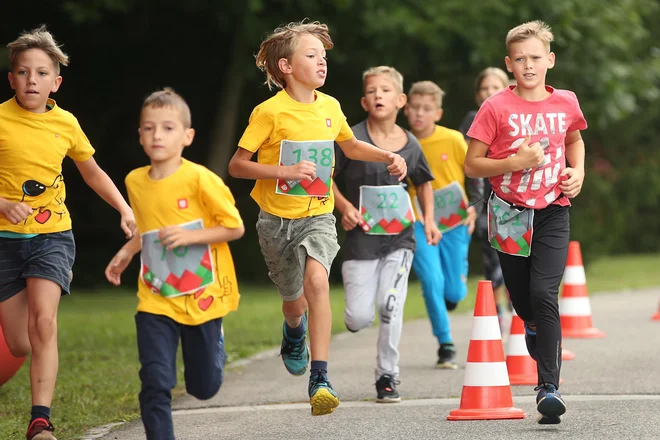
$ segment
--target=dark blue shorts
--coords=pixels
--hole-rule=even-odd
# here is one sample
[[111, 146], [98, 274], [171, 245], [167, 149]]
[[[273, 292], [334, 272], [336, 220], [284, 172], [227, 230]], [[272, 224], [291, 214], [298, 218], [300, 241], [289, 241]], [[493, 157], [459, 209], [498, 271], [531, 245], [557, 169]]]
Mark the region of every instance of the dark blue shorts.
[[0, 238], [0, 303], [14, 296], [26, 288], [26, 278], [32, 278], [46, 279], [57, 283], [62, 289], [63, 294], [68, 294], [70, 290], [70, 274], [75, 258], [75, 243], [73, 233], [68, 231], [38, 235], [32, 238]]

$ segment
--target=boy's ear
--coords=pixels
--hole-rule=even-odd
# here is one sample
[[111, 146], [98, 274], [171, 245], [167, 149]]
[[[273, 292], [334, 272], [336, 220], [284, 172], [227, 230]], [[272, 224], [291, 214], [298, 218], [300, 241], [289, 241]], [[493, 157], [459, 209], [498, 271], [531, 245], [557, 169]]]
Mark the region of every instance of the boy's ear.
[[399, 109], [407, 107], [407, 96], [405, 93], [401, 93], [397, 99], [397, 108]]
[[439, 110], [438, 108], [436, 115], [434, 119], [435, 122], [439, 122], [441, 119], [443, 115], [444, 110], [441, 107]]
[[505, 64], [508, 72], [513, 73], [513, 72], [511, 64], [511, 61], [508, 55], [507, 57], [506, 55], [505, 60]]
[[286, 74], [290, 74], [292, 70], [291, 65], [288, 59], [284, 58], [282, 58], [278, 60], [278, 67], [282, 73]]
[[186, 129], [185, 134], [184, 143], [184, 147], [187, 147], [191, 145], [193, 141], [195, 133], [195, 130], [192, 128], [188, 128], [190, 129]]
[[63, 80], [61, 76], [58, 75], [56, 78], [52, 88], [51, 89], [51, 93], [56, 93], [61, 85], [62, 81]]
[[14, 91], [15, 89], [14, 80], [12, 72], [9, 72], [8, 75], [8, 80], [10, 84], [10, 86]]
[[363, 96], [360, 101], [362, 107], [364, 111], [368, 113], [368, 108], [366, 98]]
[[555, 56], [554, 52], [550, 52], [548, 56], [549, 62], [548, 69], [552, 69], [554, 67], [555, 63]]

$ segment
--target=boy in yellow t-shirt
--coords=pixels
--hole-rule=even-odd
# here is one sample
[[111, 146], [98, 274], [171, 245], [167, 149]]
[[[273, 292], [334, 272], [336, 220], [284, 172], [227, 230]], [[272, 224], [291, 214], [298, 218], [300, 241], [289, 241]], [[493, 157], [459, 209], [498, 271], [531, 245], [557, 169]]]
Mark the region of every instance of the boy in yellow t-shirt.
[[106, 276], [112, 284], [119, 285], [121, 275], [135, 254], [141, 250], [141, 257], [136, 324], [142, 388], [139, 397], [142, 419], [148, 440], [174, 440], [171, 410], [171, 390], [176, 384], [176, 356], [179, 339], [181, 339], [187, 392], [199, 399], [209, 399], [217, 393], [222, 383], [225, 360], [222, 317], [238, 308], [239, 295], [232, 257], [227, 242], [240, 238], [244, 233], [244, 226], [229, 189], [219, 177], [206, 168], [182, 158], [182, 150], [191, 144], [194, 136], [189, 107], [181, 96], [166, 88], [149, 96], [143, 104], [140, 121], [140, 141], [152, 165], [133, 170], [125, 179], [130, 202], [135, 211], [139, 234], [120, 249], [106, 269]]
[[70, 292], [71, 272], [75, 257], [75, 246], [70, 214], [65, 204], [66, 194], [62, 168], [64, 157], [70, 157], [89, 186], [121, 214], [121, 226], [128, 239], [134, 234], [135, 222], [132, 211], [112, 181], [93, 159], [94, 150], [75, 117], [59, 107], [49, 96], [61, 86], [60, 65], [68, 65], [68, 58], [44, 26], [20, 35], [18, 39], [8, 44], [10, 63], [9, 83], [16, 95], [0, 105], [0, 274], [0, 323], [7, 345], [14, 356], [23, 357], [32, 352], [30, 367], [32, 414], [26, 435], [27, 439], [54, 440], [54, 428], [50, 420], [50, 409], [58, 371], [57, 312], [61, 296]]
[[[442, 117], [442, 99], [444, 92], [432, 81], [422, 81], [412, 85], [408, 96], [409, 100], [405, 110], [412, 131], [418, 139], [435, 179], [431, 183], [434, 192], [435, 218], [444, 237], [437, 246], [428, 246], [424, 240], [425, 234], [421, 224], [415, 224], [417, 246], [413, 261], [413, 268], [422, 285], [423, 295], [433, 331], [439, 343], [437, 368], [456, 369], [456, 353], [451, 334], [448, 310], [453, 310], [467, 294], [468, 256], [469, 245], [477, 214], [475, 208], [468, 205], [465, 193], [465, 176], [463, 169], [467, 149], [467, 145], [461, 133], [436, 124]], [[409, 187], [410, 198], [415, 198], [416, 192], [414, 187]], [[475, 201], [481, 196], [472, 194], [471, 200]]]
[[[311, 344], [311, 372], [308, 390], [312, 415], [330, 414], [339, 404], [339, 400], [328, 379], [328, 355], [331, 332], [331, 314], [328, 276], [332, 262], [338, 250], [331, 177], [334, 164], [334, 141], [349, 159], [387, 163], [389, 172], [402, 178], [406, 175], [405, 161], [397, 154], [381, 150], [354, 137], [337, 100], [316, 90], [324, 84], [328, 69], [325, 51], [334, 47], [325, 24], [313, 23], [292, 23], [277, 29], [263, 42], [257, 55], [257, 66], [266, 71], [266, 83], [282, 89], [273, 97], [257, 106], [252, 112], [249, 124], [229, 165], [231, 176], [258, 180], [251, 194], [261, 208], [257, 228], [261, 249], [267, 264], [270, 277], [276, 285], [283, 301], [284, 326], [281, 353], [286, 368], [292, 375], [304, 375], [310, 357], [306, 343], [306, 311], [309, 307], [309, 329]], [[258, 151], [258, 162], [252, 162], [251, 157]]]

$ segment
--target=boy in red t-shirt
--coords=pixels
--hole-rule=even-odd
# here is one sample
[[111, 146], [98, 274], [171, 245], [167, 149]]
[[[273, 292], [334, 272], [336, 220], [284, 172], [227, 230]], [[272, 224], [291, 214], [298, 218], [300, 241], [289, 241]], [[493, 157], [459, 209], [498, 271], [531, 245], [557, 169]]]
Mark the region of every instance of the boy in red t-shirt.
[[547, 70], [554, 66], [556, 56], [549, 50], [553, 36], [549, 26], [539, 20], [523, 24], [509, 31], [506, 41], [507, 53], [505, 60], [508, 71], [513, 73], [517, 83], [490, 97], [482, 104], [468, 133], [471, 140], [464, 166], [466, 175], [473, 178], [488, 177], [494, 191], [488, 199], [489, 219], [489, 242], [497, 249], [506, 285], [516, 312], [525, 322], [527, 349], [538, 365], [537, 409], [541, 415], [539, 424], [558, 424], [567, 407], [558, 390], [561, 362], [561, 331], [558, 302], [558, 291], [565, 267], [569, 238], [569, 200], [579, 194], [583, 183], [585, 150], [580, 131], [588, 128], [574, 92], [552, 88], [544, 83]]

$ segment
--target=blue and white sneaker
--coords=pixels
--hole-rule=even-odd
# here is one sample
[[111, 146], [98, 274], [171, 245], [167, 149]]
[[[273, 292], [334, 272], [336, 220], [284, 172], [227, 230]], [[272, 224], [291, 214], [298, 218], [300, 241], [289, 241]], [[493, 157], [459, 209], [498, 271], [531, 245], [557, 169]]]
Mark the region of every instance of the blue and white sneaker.
[[325, 415], [330, 414], [337, 408], [340, 402], [338, 397], [327, 377], [325, 373], [320, 373], [315, 376], [310, 378], [308, 389], [308, 393], [310, 398], [311, 412], [313, 416]]
[[302, 317], [303, 333], [303, 337], [297, 340], [290, 338], [286, 332], [286, 321], [283, 325], [283, 336], [280, 354], [287, 370], [291, 375], [300, 376], [305, 374], [310, 357], [306, 341], [307, 318], [304, 314]]
[[566, 405], [561, 395], [553, 384], [545, 384], [534, 388], [538, 393], [536, 400], [537, 404], [537, 410], [541, 415], [537, 421], [540, 424], [559, 424], [561, 420], [560, 416], [566, 412]]

